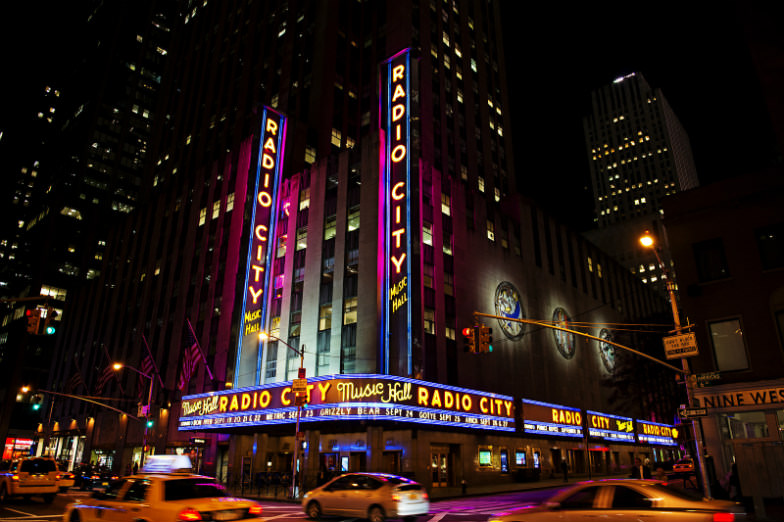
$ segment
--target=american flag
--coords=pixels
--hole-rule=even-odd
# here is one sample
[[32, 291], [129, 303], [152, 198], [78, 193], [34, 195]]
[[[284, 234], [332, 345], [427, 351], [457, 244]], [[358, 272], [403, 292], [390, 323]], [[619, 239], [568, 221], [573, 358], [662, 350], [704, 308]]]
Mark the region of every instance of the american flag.
[[77, 370], [72, 376], [66, 383], [64, 389], [65, 393], [72, 393], [80, 386], [84, 385], [84, 382], [82, 378], [81, 373]]
[[198, 342], [193, 334], [190, 327], [186, 331], [184, 350], [184, 356], [181, 370], [178, 382], [178, 389], [181, 391], [186, 388], [191, 377], [198, 366], [199, 362], [203, 360], [201, 350]]
[[[152, 358], [148, 353], [142, 361], [141, 367], [140, 371], [150, 377], [150, 385], [152, 385], [153, 373], [155, 369], [155, 365]], [[139, 373], [137, 381], [138, 396], [140, 400], [144, 397], [145, 382], [145, 377], [140, 374]]]
[[108, 365], [103, 371], [99, 377], [96, 386], [94, 393], [95, 396], [98, 396], [102, 394], [106, 384], [112, 377], [115, 373], [112, 365]]

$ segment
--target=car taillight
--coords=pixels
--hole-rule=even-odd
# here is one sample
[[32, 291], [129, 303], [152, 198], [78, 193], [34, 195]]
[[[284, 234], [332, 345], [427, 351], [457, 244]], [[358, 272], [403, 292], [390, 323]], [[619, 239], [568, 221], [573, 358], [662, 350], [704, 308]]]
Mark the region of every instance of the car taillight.
[[202, 519], [200, 512], [192, 508], [187, 508], [178, 514], [178, 520], [185, 521], [197, 521]]
[[735, 518], [734, 513], [721, 512], [717, 512], [719, 513], [714, 513], [713, 522], [734, 522]]
[[55, 478], [57, 479], [55, 480], [61, 480], [61, 478], [62, 478], [60, 474], [57, 474]]
[[397, 502], [399, 502], [401, 497], [400, 496], [398, 493], [394, 493], [396, 494], [392, 494], [392, 501]]
[[429, 497], [426, 491], [423, 491], [422, 494], [423, 499], [428, 500], [429, 498]]
[[11, 476], [11, 480], [14, 481], [19, 481], [20, 479], [19, 475], [15, 474]]
[[249, 508], [248, 512], [251, 516], [252, 515], [258, 516], [262, 514], [262, 506], [260, 505], [254, 505]]

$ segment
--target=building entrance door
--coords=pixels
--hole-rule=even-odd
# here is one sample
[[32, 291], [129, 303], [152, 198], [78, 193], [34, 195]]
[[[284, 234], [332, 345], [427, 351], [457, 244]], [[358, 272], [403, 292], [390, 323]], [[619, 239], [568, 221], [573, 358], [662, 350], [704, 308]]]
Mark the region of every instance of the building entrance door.
[[449, 448], [431, 447], [431, 464], [432, 486], [435, 487], [447, 487], [449, 484], [449, 476], [450, 472], [449, 465]]

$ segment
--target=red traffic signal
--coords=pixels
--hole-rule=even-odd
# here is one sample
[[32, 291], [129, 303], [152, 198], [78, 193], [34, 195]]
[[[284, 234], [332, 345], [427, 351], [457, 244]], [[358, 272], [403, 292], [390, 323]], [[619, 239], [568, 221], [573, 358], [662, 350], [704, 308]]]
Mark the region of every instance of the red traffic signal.
[[476, 353], [476, 327], [465, 327], [462, 331], [464, 338], [464, 352]]

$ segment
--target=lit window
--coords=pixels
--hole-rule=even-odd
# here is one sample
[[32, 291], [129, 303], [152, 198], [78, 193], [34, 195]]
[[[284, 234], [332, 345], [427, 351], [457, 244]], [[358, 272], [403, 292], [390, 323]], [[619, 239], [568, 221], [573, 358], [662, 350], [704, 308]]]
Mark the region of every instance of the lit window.
[[220, 213], [220, 201], [216, 201], [213, 205], [212, 214], [212, 219], [215, 219], [219, 217]]
[[285, 256], [286, 252], [287, 240], [287, 235], [283, 234], [278, 239], [278, 243], [276, 255], [277, 258], [281, 258]]
[[422, 232], [422, 241], [424, 244], [432, 246], [432, 229], [433, 227], [432, 223], [424, 222]]
[[357, 205], [357, 207], [353, 207], [349, 209], [349, 213], [347, 219], [347, 230], [350, 232], [358, 229], [360, 225], [360, 209]]
[[346, 140], [346, 148], [348, 149], [352, 149], [355, 147], [356, 143], [356, 142], [353, 138], [347, 137]]
[[444, 254], [449, 255], [453, 255], [452, 244], [452, 240], [451, 236], [444, 236], [443, 239], [443, 245], [442, 250]]
[[448, 33], [446, 31], [442, 31], [442, 41], [445, 46], [449, 47], [450, 45], [450, 41]]
[[198, 225], [200, 226], [204, 225], [204, 224], [206, 220], [206, 215], [207, 211], [206, 207], [200, 210], [199, 218], [199, 222]]
[[316, 160], [316, 149], [313, 147], [307, 146], [305, 149], [305, 162], [309, 164], [313, 164]]
[[494, 222], [490, 220], [487, 220], [487, 236], [490, 241], [495, 241], [494, 224]]
[[331, 329], [332, 309], [332, 304], [322, 305], [319, 310], [319, 331]]
[[69, 207], [63, 207], [63, 208], [60, 213], [61, 215], [65, 215], [66, 216], [71, 217], [77, 220], [82, 220], [82, 216], [80, 211], [76, 209]]
[[500, 191], [500, 189], [496, 187], [495, 189], [494, 187], [494, 198], [496, 202], [499, 202], [501, 198]]
[[444, 271], [443, 277], [444, 275], [444, 294], [450, 296], [454, 295], [454, 288], [453, 275]]
[[344, 303], [344, 318], [343, 325], [353, 324], [357, 323], [357, 319], [358, 297], [352, 297], [346, 299]]
[[591, 272], [592, 274], [593, 270], [593, 262], [591, 256], [587, 257], [587, 265], [590, 273]]
[[463, 96], [463, 92], [460, 88], [459, 90], [458, 88], [456, 98], [459, 103], [463, 103], [464, 101]]
[[451, 215], [451, 199], [449, 195], [441, 193], [441, 207], [442, 213], [448, 216]]
[[226, 212], [232, 211], [234, 206], [235, 193], [230, 193], [232, 194], [228, 194], [227, 199]]
[[455, 329], [449, 326], [445, 327], [445, 336], [446, 338], [451, 340], [455, 340]]
[[332, 132], [331, 137], [331, 142], [333, 146], [340, 147], [342, 138], [342, 133], [337, 129], [332, 128]]
[[424, 313], [424, 329], [425, 333], [430, 334], [435, 334], [435, 313], [433, 309], [425, 308]]
[[306, 187], [300, 191], [299, 206], [299, 210], [301, 211], [309, 207], [310, 195], [310, 187]]
[[482, 176], [478, 176], [477, 182], [478, 184], [478, 190], [483, 193], [484, 193], [485, 189], [485, 181], [483, 177]]
[[336, 216], [332, 216], [325, 219], [324, 228], [324, 236], [323, 238], [325, 241], [334, 238], [336, 234]]
[[307, 227], [302, 227], [296, 230], [296, 245], [295, 249], [298, 251], [305, 249], [307, 246]]
[[471, 69], [475, 74], [477, 71], [477, 64], [475, 59], [473, 58], [472, 57], [470, 63]]

